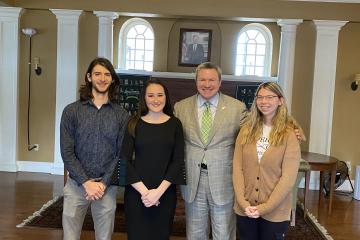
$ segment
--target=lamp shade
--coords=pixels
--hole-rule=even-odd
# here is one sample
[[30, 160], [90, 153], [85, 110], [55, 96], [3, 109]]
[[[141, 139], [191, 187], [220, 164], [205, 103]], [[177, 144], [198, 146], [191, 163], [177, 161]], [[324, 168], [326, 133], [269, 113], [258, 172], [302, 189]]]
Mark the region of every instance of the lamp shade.
[[32, 28], [23, 28], [22, 30], [23, 34], [25, 34], [27, 36], [31, 37], [37, 33], [36, 29]]

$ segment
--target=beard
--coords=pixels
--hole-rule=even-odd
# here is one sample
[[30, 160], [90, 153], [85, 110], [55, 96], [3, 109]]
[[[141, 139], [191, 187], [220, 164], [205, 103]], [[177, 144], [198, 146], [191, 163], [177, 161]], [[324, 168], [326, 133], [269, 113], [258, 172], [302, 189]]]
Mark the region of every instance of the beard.
[[108, 85], [106, 89], [99, 89], [96, 84], [92, 84], [92, 91], [95, 91], [95, 93], [100, 94], [107, 94], [109, 91], [109, 87], [110, 89], [111, 84]]

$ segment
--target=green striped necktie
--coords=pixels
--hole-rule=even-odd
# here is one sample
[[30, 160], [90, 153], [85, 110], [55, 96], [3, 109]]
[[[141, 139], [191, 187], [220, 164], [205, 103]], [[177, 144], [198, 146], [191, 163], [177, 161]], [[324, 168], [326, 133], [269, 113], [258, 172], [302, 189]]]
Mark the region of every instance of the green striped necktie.
[[210, 105], [210, 102], [205, 102], [204, 105], [205, 105], [205, 109], [202, 116], [201, 127], [201, 134], [202, 140], [205, 144], [208, 142], [209, 138], [210, 131], [212, 126], [212, 117]]

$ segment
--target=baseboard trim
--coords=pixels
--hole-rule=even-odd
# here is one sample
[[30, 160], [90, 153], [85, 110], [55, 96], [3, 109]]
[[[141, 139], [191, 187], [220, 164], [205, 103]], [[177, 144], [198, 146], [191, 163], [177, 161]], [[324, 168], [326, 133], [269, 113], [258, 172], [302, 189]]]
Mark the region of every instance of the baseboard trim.
[[28, 172], [48, 173], [51, 173], [51, 170], [53, 166], [53, 163], [51, 162], [43, 162], [25, 161], [17, 161], [17, 171]]
[[16, 164], [11, 164], [1, 163], [0, 166], [0, 171], [9, 172], [17, 172], [17, 168]]
[[15, 162], [17, 163], [13, 164], [0, 163], [0, 171], [9, 172], [28, 172], [41, 173], [45, 173], [57, 175], [64, 175], [64, 166], [62, 165], [56, 164], [52, 162], [45, 162], [25, 161], [17, 161]]

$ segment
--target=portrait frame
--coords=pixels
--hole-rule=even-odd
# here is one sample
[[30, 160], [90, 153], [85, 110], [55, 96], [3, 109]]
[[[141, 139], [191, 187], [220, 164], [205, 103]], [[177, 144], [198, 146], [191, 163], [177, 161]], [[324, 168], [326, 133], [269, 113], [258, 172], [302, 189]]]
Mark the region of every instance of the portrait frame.
[[209, 62], [211, 59], [211, 48], [212, 34], [212, 30], [208, 29], [194, 29], [180, 28], [179, 49], [178, 61], [178, 65], [181, 66], [195, 67], [203, 62]]

